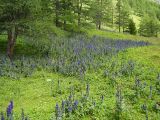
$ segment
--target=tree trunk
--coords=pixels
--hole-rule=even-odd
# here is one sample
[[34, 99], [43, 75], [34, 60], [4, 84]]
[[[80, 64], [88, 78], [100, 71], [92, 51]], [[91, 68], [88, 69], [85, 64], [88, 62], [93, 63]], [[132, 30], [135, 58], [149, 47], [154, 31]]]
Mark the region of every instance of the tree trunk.
[[123, 25], [122, 30], [123, 28], [123, 34], [125, 30], [125, 28], [124, 17], [123, 20]]
[[78, 27], [80, 27], [81, 23], [81, 18], [82, 6], [83, 5], [81, 0], [78, 0]]
[[14, 47], [16, 42], [17, 36], [18, 34], [15, 26], [13, 27], [9, 30], [8, 31], [8, 39], [7, 52], [8, 57], [12, 60], [13, 56]]
[[[119, 33], [121, 32], [121, 26], [119, 22]], [[120, 21], [119, 21], [120, 22]]]
[[99, 28], [99, 24], [97, 20], [96, 22], [96, 28], [98, 31]]
[[67, 24], [66, 20], [64, 20], [63, 29], [66, 30], [66, 26]]
[[118, 20], [119, 24], [118, 22], [119, 29], [119, 32], [121, 32], [121, 14], [119, 10], [119, 17], [118, 15], [119, 19], [118, 17], [119, 21]]
[[59, 20], [57, 12], [56, 14], [56, 18], [55, 23], [56, 21], [56, 27], [59, 27]]
[[114, 26], [114, 9], [112, 7], [112, 29]]
[[99, 21], [98, 29], [101, 30], [101, 21]]
[[[101, 10], [100, 17], [98, 24], [98, 29], [101, 30], [102, 19], [103, 17], [102, 12]], [[103, 0], [100, 0], [100, 6], [103, 7]]]
[[56, 17], [55, 20], [56, 18], [55, 22], [57, 27], [59, 27], [59, 6], [60, 8], [59, 4], [59, 0], [56, 0], [55, 7], [55, 12], [56, 16], [55, 14]]

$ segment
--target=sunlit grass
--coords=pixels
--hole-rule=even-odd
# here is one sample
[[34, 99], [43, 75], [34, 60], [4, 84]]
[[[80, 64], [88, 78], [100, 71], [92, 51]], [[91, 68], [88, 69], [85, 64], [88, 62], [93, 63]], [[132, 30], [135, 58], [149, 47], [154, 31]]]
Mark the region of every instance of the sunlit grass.
[[150, 37], [151, 38], [139, 36], [138, 35], [134, 36], [136, 35], [132, 35], [125, 33], [127, 34], [120, 33], [116, 32], [118, 33], [114, 32], [110, 32], [103, 30], [89, 29], [87, 32], [90, 37], [95, 35], [108, 38], [115, 39], [129, 40], [140, 41], [147, 41], [151, 43], [156, 45], [160, 45], [160, 38]]
[[[86, 72], [85, 80], [83, 81], [75, 76], [70, 77], [56, 73], [52, 73], [42, 69], [35, 71], [31, 77], [25, 78], [21, 78], [17, 80], [5, 77], [0, 77], [0, 111], [5, 112], [7, 106], [10, 100], [14, 100], [14, 112], [15, 118], [19, 118], [21, 113], [22, 107], [31, 120], [47, 120], [51, 118], [54, 114], [55, 108], [55, 103], [61, 103], [62, 100], [68, 97], [70, 87], [75, 85], [76, 89], [76, 95], [79, 96], [85, 92], [86, 83], [89, 83], [91, 87], [91, 97], [98, 101], [101, 95], [105, 96], [104, 106], [107, 106], [107, 109], [102, 108], [101, 111], [96, 112], [95, 118], [100, 116], [104, 114], [109, 119], [113, 119], [115, 107], [115, 97], [116, 87], [114, 82], [117, 81], [118, 84], [121, 85], [125, 99], [123, 103], [123, 110], [122, 119], [133, 119], [140, 120], [145, 119], [145, 114], [141, 113], [140, 106], [146, 102], [147, 102], [149, 106], [149, 116], [155, 120], [159, 117], [156, 113], [151, 111], [153, 106], [154, 102], [159, 102], [159, 95], [153, 95], [153, 101], [147, 98], [148, 97], [143, 97], [136, 102], [135, 105], [133, 98], [134, 92], [133, 88], [135, 83], [135, 77], [138, 76], [142, 82], [146, 82], [148, 85], [145, 92], [148, 92], [149, 85], [154, 85], [158, 72], [160, 72], [160, 40], [157, 38], [147, 38], [138, 36], [134, 36], [126, 34], [122, 34], [96, 30], [92, 30], [88, 31], [89, 38], [95, 35], [107, 38], [127, 40], [146, 41], [153, 43], [149, 46], [134, 48], [130, 48], [122, 52], [119, 52], [119, 54], [109, 60], [106, 58], [102, 60], [104, 63], [101, 68], [93, 69]], [[114, 72], [123, 64], [128, 61], [132, 61], [136, 63], [136, 67], [134, 71], [134, 75], [129, 75], [119, 76], [114, 78]], [[22, 38], [19, 38], [18, 42], [16, 46], [16, 54], [20, 55], [24, 53], [28, 55], [34, 51], [27, 51], [29, 46], [23, 46]], [[57, 94], [54, 96], [52, 95], [51, 86], [54, 86], [56, 90], [58, 80], [62, 80], [61, 81], [62, 94]], [[6, 37], [2, 36], [1, 39], [0, 49], [4, 54], [6, 43]], [[111, 74], [109, 78], [103, 76], [106, 69], [112, 71], [113, 77]], [[85, 120], [89, 120], [93, 116], [83, 116], [79, 119]], [[117, 66], [113, 67], [113, 71], [111, 65], [115, 63]]]

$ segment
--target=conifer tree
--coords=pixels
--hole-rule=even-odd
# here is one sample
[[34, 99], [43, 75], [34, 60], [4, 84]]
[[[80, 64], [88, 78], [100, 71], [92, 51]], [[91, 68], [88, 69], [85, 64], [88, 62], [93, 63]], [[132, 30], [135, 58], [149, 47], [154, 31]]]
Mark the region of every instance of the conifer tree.
[[160, 24], [158, 20], [156, 19], [158, 18], [152, 18], [147, 15], [141, 20], [139, 31], [139, 32], [141, 36], [152, 37], [157, 37], [160, 30]]
[[116, 8], [117, 12], [117, 17], [115, 18], [117, 18], [116, 22], [118, 25], [118, 29], [120, 33], [121, 31], [121, 27], [123, 23], [122, 22], [122, 11], [123, 5], [122, 0], [117, 0]]
[[130, 18], [129, 23], [128, 29], [129, 27], [129, 33], [133, 35], [136, 35], [137, 32], [135, 23], [134, 22], [132, 18], [131, 20]]
[[16, 40], [19, 34], [24, 31], [24, 29], [29, 20], [32, 21], [34, 19], [34, 15], [36, 15], [36, 11], [41, 8], [40, 7], [39, 5], [40, 1], [38, 0], [26, 0], [28, 1], [20, 0], [1, 0], [0, 3], [1, 7], [0, 8], [0, 24], [1, 30], [3, 27], [3, 31], [7, 32], [8, 37], [7, 54], [11, 60], [13, 56], [14, 45], [15, 47]]

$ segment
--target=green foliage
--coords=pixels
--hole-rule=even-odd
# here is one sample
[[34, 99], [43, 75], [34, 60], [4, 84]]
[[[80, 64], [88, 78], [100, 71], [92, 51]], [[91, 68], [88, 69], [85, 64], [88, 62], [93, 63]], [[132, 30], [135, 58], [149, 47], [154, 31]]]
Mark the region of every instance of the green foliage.
[[159, 21], [155, 18], [152, 18], [148, 16], [145, 16], [141, 21], [140, 25], [139, 32], [141, 36], [152, 37], [158, 37], [158, 33], [160, 30], [160, 25]]
[[[35, 19], [38, 19], [38, 21], [41, 21], [41, 24], [45, 24], [45, 22], [51, 22], [53, 23], [49, 25], [51, 26], [55, 26], [70, 32], [79, 32], [83, 31], [80, 29], [84, 29], [89, 27], [87, 26], [93, 26], [92, 22], [93, 23], [97, 26], [95, 27], [99, 29], [103, 28], [112, 29], [118, 25], [119, 29], [120, 32], [122, 28], [124, 32], [129, 32], [128, 28], [129, 24], [129, 19], [131, 15], [135, 15], [144, 16], [144, 14], [148, 14], [149, 16], [153, 16], [159, 20], [160, 18], [160, 6], [154, 2], [153, 2], [146, 0], [91, 0], [93, 1], [85, 0], [74, 0], [76, 1], [68, 0], [57, 0], [53, 1], [49, 0], [31, 0], [27, 1], [19, 0], [12, 0], [14, 1], [9, 0], [5, 1], [6, 0], [1, 0], [1, 6], [0, 10], [1, 18], [0, 16], [1, 31], [4, 31], [9, 27], [13, 25], [13, 22], [17, 27], [18, 25], [19, 34], [21, 34], [29, 25], [31, 21], [33, 23]], [[12, 20], [13, 18], [14, 16], [14, 20]]]
[[39, 3], [41, 1], [37, 0], [34, 1], [30, 0], [26, 1], [20, 0], [1, 0], [0, 3], [1, 4], [0, 11], [0, 31], [2, 32], [6, 32], [8, 36], [7, 53], [8, 56], [11, 60], [13, 56], [14, 47], [16, 43], [17, 38], [19, 34], [24, 33], [25, 29], [29, 26], [27, 24], [31, 21], [32, 21], [38, 18], [34, 17], [36, 16], [38, 11], [40, 10]]
[[[100, 57], [96, 60], [98, 65], [86, 72], [84, 81], [77, 76], [73, 76], [71, 77], [53, 72], [54, 64], [53, 66], [49, 63], [55, 61], [55, 57], [47, 62], [46, 56], [38, 65], [39, 60], [37, 56], [38, 51], [34, 52], [36, 47], [27, 47], [26, 44], [22, 41], [23, 46], [16, 52], [18, 54], [19, 52], [25, 53], [31, 52], [36, 58], [31, 58], [26, 54], [24, 54], [28, 56], [20, 61], [18, 55], [16, 59], [14, 65], [7, 64], [6, 67], [6, 75], [10, 73], [11, 76], [0, 77], [0, 82], [1, 90], [0, 88], [1, 97], [0, 106], [3, 113], [5, 112], [9, 101], [14, 100], [14, 119], [20, 119], [21, 109], [23, 108], [27, 116], [31, 119], [51, 119], [52, 114], [56, 114], [54, 110], [56, 103], [61, 103], [62, 100], [66, 100], [70, 92], [70, 87], [74, 86], [76, 97], [78, 101], [85, 92], [86, 83], [89, 82], [90, 84], [90, 99], [87, 100], [84, 105], [79, 104], [78, 110], [74, 111], [68, 119], [115, 119], [115, 117], [122, 119], [145, 119], [146, 113], [144, 110], [141, 110], [141, 107], [144, 103], [147, 107], [148, 117], [149, 118], [159, 119], [159, 106], [157, 101], [159, 101], [159, 78], [157, 74], [159, 71], [160, 66], [159, 62], [160, 58], [159, 51], [159, 40], [157, 40], [157, 44], [152, 46], [134, 48], [130, 48], [126, 50], [121, 52], [117, 55], [112, 57], [108, 56]], [[146, 40], [148, 39], [152, 42], [156, 39], [139, 37], [134, 36], [108, 32], [104, 31], [90, 30], [91, 34], [101, 35], [104, 37], [117, 38], [136, 39], [140, 40], [142, 39]], [[67, 47], [63, 46], [61, 39], [58, 38], [57, 42], [55, 42], [55, 38], [51, 41], [56, 43], [57, 50], [53, 50], [57, 54], [66, 55], [73, 55], [72, 52], [62, 52], [58, 53], [58, 49], [64, 51]], [[138, 94], [140, 94], [139, 98], [136, 97], [135, 77], [139, 78], [141, 84], [138, 88]], [[34, 69], [34, 71], [31, 76], [26, 77], [20, 76], [21, 72], [26, 75], [33, 70], [31, 64], [37, 64], [37, 65], [38, 69]], [[36, 24], [38, 30], [34, 30], [38, 33], [43, 29], [46, 29], [51, 24], [42, 26], [42, 22]], [[150, 94], [150, 85], [154, 86], [153, 91], [152, 99], [147, 99]], [[116, 90], [115, 86], [120, 84], [122, 91]], [[96, 39], [97, 43], [101, 43], [102, 39]], [[108, 74], [104, 77], [104, 71], [108, 70]], [[144, 82], [148, 85], [143, 89], [142, 88]], [[4, 51], [1, 47], [1, 45], [6, 43], [0, 42], [0, 49]], [[101, 96], [104, 95], [103, 103], [101, 101]], [[57, 85], [60, 79], [60, 87]], [[65, 60], [70, 60], [67, 56]], [[124, 96], [118, 97], [120, 94], [120, 93]], [[96, 102], [95, 106], [93, 106], [93, 102]], [[21, 78], [14, 77], [14, 75], [18, 76]], [[23, 52], [25, 47], [28, 48]], [[150, 52], [154, 52], [154, 54], [150, 54]], [[11, 67], [16, 71], [12, 71]], [[19, 66], [24, 65], [24, 68]], [[28, 43], [32, 44], [33, 41]], [[5, 68], [5, 67], [0, 66], [1, 68]], [[118, 92], [117, 96], [114, 95]], [[0, 39], [6, 39], [4, 37]], [[56, 55], [59, 57], [61, 55]], [[47, 68], [52, 68], [50, 70]], [[44, 47], [41, 48], [44, 50]], [[68, 43], [65, 39], [66, 43]], [[99, 44], [95, 44], [96, 46]], [[100, 68], [97, 66], [101, 66]]]
[[125, 0], [125, 2], [129, 4], [131, 7], [131, 8], [135, 13], [136, 14], [139, 16], [144, 16], [144, 14], [148, 14], [150, 16], [157, 16], [159, 19], [159, 3], [158, 5], [155, 1], [154, 3], [154, 0], [150, 1], [152, 0]]
[[53, 25], [52, 20], [51, 20], [47, 18], [43, 18], [44, 21], [40, 20], [32, 23], [28, 26], [30, 26], [28, 30], [24, 35], [23, 39], [24, 37], [24, 42], [32, 46], [36, 47], [39, 52], [38, 51], [37, 56], [39, 53], [43, 54], [41, 53], [45, 54], [49, 51], [50, 51], [52, 40], [56, 38], [57, 37], [61, 38], [66, 37], [70, 35], [67, 31], [62, 30]]
[[[92, 70], [97, 73], [87, 72], [87, 75], [85, 77], [85, 81], [78, 80], [77, 76], [73, 77], [62, 76], [61, 74], [50, 73], [42, 69], [34, 73], [32, 77], [26, 78], [22, 78], [19, 80], [14, 80], [7, 78], [0, 78], [4, 82], [0, 82], [1, 88], [0, 90], [2, 94], [0, 104], [2, 107], [2, 111], [5, 112], [5, 108], [10, 100], [11, 99], [15, 100], [14, 111], [14, 115], [15, 119], [20, 119], [21, 108], [23, 108], [27, 114], [30, 119], [44, 119], [49, 120], [53, 114], [55, 114], [54, 110], [56, 103], [61, 103], [62, 100], [68, 100], [68, 95], [70, 95], [70, 89], [73, 85], [75, 95], [73, 100], [81, 100], [81, 96], [85, 95], [86, 91], [85, 90], [86, 86], [85, 85], [86, 81], [90, 81], [90, 94], [89, 99], [84, 98], [83, 102], [79, 102], [77, 110], [72, 112], [69, 117], [67, 113], [64, 116], [69, 119], [95, 119], [115, 119], [115, 117], [121, 119], [145, 119], [145, 112], [141, 111], [141, 105], [146, 101], [148, 113], [148, 117], [150, 118], [152, 117], [156, 119], [159, 117], [157, 112], [159, 108], [151, 108], [156, 105], [154, 101], [159, 101], [159, 96], [154, 89], [153, 96], [152, 100], [148, 99], [149, 91], [149, 84], [157, 85], [157, 74], [155, 74], [159, 71], [155, 68], [153, 68], [148, 64], [136, 62], [133, 70], [133, 74], [127, 74], [123, 76], [121, 74], [121, 64], [125, 65], [129, 65], [128, 59], [131, 59], [130, 55], [132, 55], [135, 50], [140, 48], [133, 48], [135, 49], [129, 50], [125, 53], [121, 52], [118, 56], [108, 60], [108, 56], [105, 62], [105, 67], [100, 69], [96, 69]], [[134, 93], [135, 81], [133, 78], [138, 75], [141, 83], [138, 89], [144, 92], [136, 102], [133, 100], [136, 98]], [[121, 85], [117, 90], [114, 86], [110, 85], [109, 81], [112, 76], [116, 82], [116, 86], [119, 81]], [[104, 78], [102, 73], [106, 67], [109, 72], [109, 78], [107, 77]], [[144, 86], [141, 87], [145, 81], [147, 85], [144, 90], [143, 88]], [[53, 92], [56, 97], [52, 96], [51, 92]], [[127, 67], [126, 71], [131, 71]], [[145, 51], [142, 47], [141, 49], [145, 52]], [[5, 94], [9, 92], [11, 94]], [[115, 65], [110, 65], [113, 63]], [[102, 95], [104, 95], [102, 100]], [[146, 62], [146, 59], [143, 61]], [[115, 78], [116, 73], [118, 73], [116, 76]], [[60, 79], [60, 83], [58, 82]]]
[[130, 16], [129, 18], [129, 13], [126, 9], [128, 8], [124, 7], [122, 13], [122, 22], [123, 32], [128, 32], [129, 20]]
[[117, 13], [116, 18], [116, 22], [118, 26], [119, 32], [121, 32], [121, 28], [123, 28], [123, 32], [129, 31], [128, 30], [129, 19], [130, 15], [129, 17], [130, 13], [129, 12], [129, 8], [122, 0], [118, 0], [116, 6]]
[[33, 0], [24, 1], [22, 0], [1, 0], [0, 3], [1, 5], [0, 12], [1, 10], [0, 15], [0, 21], [1, 27], [5, 28], [6, 29], [7, 29], [14, 25], [17, 26], [23, 26], [24, 23], [27, 22], [28, 18], [32, 16], [34, 12], [35, 14], [39, 8], [38, 0], [33, 1]]
[[91, 2], [90, 5], [90, 17], [91, 17], [93, 22], [96, 24], [96, 28], [98, 29], [102, 29], [101, 28], [102, 23], [104, 23], [104, 21], [108, 19], [105, 19], [109, 17], [110, 10], [109, 12], [109, 6], [111, 5], [111, 1], [109, 0], [95, 0]]
[[[136, 34], [136, 29], [134, 21], [129, 16], [139, 16], [142, 18], [139, 31], [140, 35], [152, 37], [158, 36], [160, 29], [160, 5], [148, 0], [26, 0], [0, 0], [0, 30], [4, 33], [15, 28], [13, 31], [17, 30], [17, 33], [25, 36], [16, 36], [17, 40], [15, 56], [12, 62], [4, 55], [7, 35], [0, 36], [0, 99], [0, 110], [5, 113], [8, 102], [11, 100], [15, 101], [14, 108], [14, 113], [15, 120], [20, 118], [21, 110], [23, 107], [30, 119], [46, 120], [51, 119], [52, 113], [54, 119], [56, 111], [54, 111], [55, 105], [63, 100], [69, 101], [68, 95], [72, 95], [70, 103], [66, 105], [63, 115], [64, 119], [86, 120], [93, 119], [123, 119], [159, 119], [160, 105], [159, 106], [160, 82], [160, 62], [160, 49], [159, 47], [160, 43], [158, 38], [148, 38], [137, 36], [132, 36]], [[128, 32], [133, 35], [125, 34], [121, 34], [114, 32], [108, 32], [105, 30], [95, 30], [95, 24], [98, 29], [106, 28], [113, 31], [118, 31], [113, 28], [119, 26], [119, 31]], [[68, 107], [74, 107], [73, 103], [77, 99], [79, 103], [76, 110], [68, 110]], [[76, 36], [78, 32], [86, 33], [89, 36]], [[77, 37], [68, 38], [68, 36], [73, 34]], [[152, 45], [144, 47], [150, 41]], [[6, 114], [0, 114], [1, 117]], [[127, 48], [133, 46], [135, 48]]]
[[134, 22], [131, 18], [129, 21], [129, 23], [128, 30], [129, 28], [129, 33], [133, 35], [136, 35], [137, 32], [135, 23]]

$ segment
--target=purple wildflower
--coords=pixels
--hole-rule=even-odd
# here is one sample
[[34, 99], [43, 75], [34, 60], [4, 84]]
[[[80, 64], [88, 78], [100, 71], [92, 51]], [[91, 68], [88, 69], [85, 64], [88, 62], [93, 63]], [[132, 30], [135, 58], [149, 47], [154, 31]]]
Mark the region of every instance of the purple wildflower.
[[57, 102], [55, 109], [55, 114], [57, 120], [59, 118], [60, 110], [58, 103]]
[[75, 108], [73, 109], [77, 109], [78, 105], [78, 101], [77, 99], [74, 103], [73, 107]]
[[70, 94], [68, 98], [69, 102], [72, 102], [72, 95]]
[[5, 120], [3, 113], [2, 111], [1, 116], [1, 120]]
[[13, 101], [11, 101], [7, 108], [7, 112], [6, 110], [7, 114], [7, 117], [10, 117], [12, 115], [13, 105]]
[[80, 65], [81, 63], [80, 59], [79, 61], [78, 59], [77, 64]]
[[59, 106], [57, 102], [55, 109], [57, 112], [59, 110]]
[[68, 108], [68, 112], [71, 113], [72, 111], [72, 107], [70, 105]]
[[135, 81], [136, 86], [139, 87], [140, 85], [140, 81], [141, 80], [137, 79]]
[[144, 103], [141, 107], [141, 109], [145, 112], [146, 120], [148, 120], [148, 116], [147, 105], [145, 104]]

